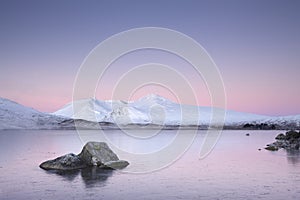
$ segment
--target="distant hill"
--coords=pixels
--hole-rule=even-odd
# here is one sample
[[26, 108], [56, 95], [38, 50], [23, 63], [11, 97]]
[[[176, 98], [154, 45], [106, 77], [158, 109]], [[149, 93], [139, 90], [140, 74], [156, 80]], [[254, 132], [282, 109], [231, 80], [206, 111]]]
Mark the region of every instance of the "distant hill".
[[[210, 125], [215, 126], [220, 126], [219, 120], [210, 124], [213, 113], [212, 107], [202, 107], [187, 105], [182, 105], [171, 101], [161, 96], [151, 94], [133, 102], [117, 101], [102, 101], [95, 99], [84, 99], [72, 102], [66, 105], [54, 113], [46, 113], [40, 112], [32, 108], [26, 107], [17, 103], [0, 97], [0, 129], [75, 129], [75, 121], [77, 128], [88, 129], [98, 129], [99, 125], [103, 128], [117, 128], [120, 126], [129, 128], [144, 127], [152, 128], [161, 127], [168, 128], [188, 127], [204, 129]], [[300, 119], [300, 115], [275, 117], [232, 111], [215, 108], [215, 118], [221, 119], [223, 115], [225, 128], [234, 129], [290, 129], [292, 128], [299, 129]]]
[[43, 113], [36, 110], [32, 108], [26, 107], [10, 100], [2, 98], [0, 98], [0, 129], [51, 129], [55, 127], [58, 128], [57, 125], [59, 122], [65, 119], [64, 117], [60, 117], [50, 114]]
[[[75, 119], [82, 119], [90, 121], [100, 122], [117, 123], [123, 125], [134, 124], [138, 124], [142, 125], [151, 124], [166, 126], [193, 126], [198, 125], [206, 127], [210, 124], [213, 112], [211, 107], [204, 107], [178, 104], [158, 95], [152, 94], [133, 102], [115, 101], [102, 101], [95, 99], [82, 99], [68, 104], [61, 109], [53, 113], [58, 116], [62, 116]], [[273, 127], [278, 128], [291, 125], [299, 127], [300, 115], [276, 117], [227, 110], [219, 109], [215, 109], [217, 117], [220, 117], [222, 113], [225, 113], [225, 126], [232, 128], [269, 129]]]

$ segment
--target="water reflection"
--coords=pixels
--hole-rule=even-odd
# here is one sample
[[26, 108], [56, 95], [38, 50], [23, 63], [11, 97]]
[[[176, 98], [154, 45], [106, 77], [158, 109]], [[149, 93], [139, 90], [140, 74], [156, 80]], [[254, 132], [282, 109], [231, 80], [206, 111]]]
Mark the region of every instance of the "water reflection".
[[86, 168], [81, 170], [81, 176], [84, 183], [86, 187], [103, 186], [105, 186], [107, 179], [113, 175], [114, 171], [115, 170], [106, 169], [102, 169], [98, 167], [92, 167], [90, 168]]
[[63, 178], [64, 180], [72, 182], [70, 181], [74, 181], [74, 180], [78, 175], [80, 172], [80, 170], [70, 170], [66, 171], [54, 170], [50, 170], [46, 172], [49, 174], [55, 174]]
[[[41, 199], [45, 200], [60, 199], [129, 199], [133, 200], [146, 199], [236, 199], [300, 199], [300, 151], [288, 152], [284, 149], [274, 152], [263, 150], [256, 150], [273, 141], [279, 131], [250, 131], [250, 137], [245, 136], [249, 131], [225, 131], [211, 154], [202, 160], [198, 160], [199, 150], [201, 148], [203, 135], [201, 131], [192, 146], [182, 157], [167, 168], [149, 174], [132, 174], [96, 168], [55, 173], [40, 169], [39, 164], [43, 161], [63, 155], [70, 152], [79, 153], [82, 148], [82, 144], [76, 136], [76, 131], [26, 131], [0, 131], [0, 199]], [[121, 146], [127, 143], [127, 139], [122, 136], [122, 132], [109, 134]], [[153, 163], [144, 163], [132, 156], [123, 158], [130, 161], [129, 167], [133, 165], [145, 165]], [[174, 132], [164, 131], [165, 141], [173, 137]], [[137, 143], [129, 143], [134, 151], [143, 147]], [[148, 146], [144, 145], [142, 152], [149, 152]]]
[[81, 178], [82, 178], [83, 182], [87, 188], [96, 186], [98, 187], [105, 186], [105, 182], [106, 182], [108, 178], [112, 176], [114, 172], [114, 170], [107, 169], [103, 169], [98, 167], [90, 167], [86, 168], [77, 170], [59, 171], [55, 170], [47, 171], [47, 173], [51, 174], [55, 174], [61, 177], [65, 180], [70, 182], [74, 181], [76, 177], [80, 174]]
[[293, 164], [293, 165], [300, 164], [300, 151], [298, 150], [287, 150], [287, 159], [288, 163]]

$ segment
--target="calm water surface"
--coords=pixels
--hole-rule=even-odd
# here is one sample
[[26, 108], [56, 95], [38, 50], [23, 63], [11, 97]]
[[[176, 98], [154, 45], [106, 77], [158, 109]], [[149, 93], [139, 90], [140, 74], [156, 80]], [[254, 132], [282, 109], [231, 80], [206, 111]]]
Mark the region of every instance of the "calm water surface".
[[[266, 144], [272, 142], [274, 138], [280, 131], [224, 131], [219, 141], [211, 153], [203, 159], [199, 159], [199, 152], [205, 133], [199, 130], [195, 141], [186, 153], [177, 161], [165, 168], [151, 173], [138, 174], [128, 173], [121, 171], [102, 170], [95, 168], [75, 171], [63, 174], [45, 171], [38, 167], [41, 162], [70, 152], [79, 153], [83, 145], [76, 131], [0, 131], [0, 199], [110, 199], [249, 199], [300, 199], [300, 155], [296, 152], [287, 152], [283, 150], [276, 152], [270, 152], [263, 149]], [[176, 135], [176, 131], [163, 131], [159, 140], [148, 143], [146, 139], [141, 143], [134, 143], [119, 130], [107, 130], [106, 133], [110, 135], [112, 140], [128, 151], [147, 153], [169, 141]], [[124, 157], [120, 154], [121, 159], [128, 160], [132, 166], [145, 164], [133, 156]], [[87, 134], [93, 134], [93, 131], [87, 131]], [[250, 132], [250, 136], [244, 135]]]

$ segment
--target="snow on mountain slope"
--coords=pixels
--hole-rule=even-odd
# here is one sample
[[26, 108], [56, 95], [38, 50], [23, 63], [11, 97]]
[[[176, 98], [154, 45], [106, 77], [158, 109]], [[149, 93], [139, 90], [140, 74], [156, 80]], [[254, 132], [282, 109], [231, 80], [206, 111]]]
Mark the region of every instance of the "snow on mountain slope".
[[[158, 95], [152, 94], [133, 102], [115, 101], [101, 101], [94, 99], [84, 99], [67, 104], [67, 105], [53, 114], [76, 119], [82, 119], [92, 121], [117, 123], [120, 124], [147, 124], [170, 125], [208, 125], [210, 122], [213, 115], [213, 109], [210, 107], [202, 107], [178, 104]], [[261, 115], [252, 114], [220, 109], [214, 109], [218, 113], [226, 112], [225, 121], [225, 125], [231, 125], [240, 124], [248, 122], [258, 122], [272, 120], [285, 121], [289, 118], [279, 118]], [[297, 117], [293, 120], [300, 121], [300, 117]], [[73, 113], [73, 105], [75, 109], [75, 113]], [[293, 116], [289, 117], [292, 119]]]
[[62, 119], [62, 118], [57, 117], [50, 114], [48, 114], [42, 113], [31, 108], [26, 107], [15, 102], [8, 100], [9, 99], [0, 98], [0, 129], [38, 129], [43, 128], [48, 129], [58, 124]]
[[[97, 127], [97, 123], [92, 122], [102, 122], [110, 124], [118, 123], [123, 125], [136, 124], [176, 125], [175, 126], [181, 125], [185, 126], [194, 125], [209, 125], [212, 117], [212, 107], [200, 107], [188, 105], [181, 105], [157, 95], [149, 95], [134, 102], [114, 101], [101, 101], [94, 99], [85, 99], [73, 102], [68, 104], [56, 112], [52, 114], [43, 113], [33, 109], [21, 105], [7, 99], [0, 98], [0, 129], [75, 129], [74, 119], [78, 119], [81, 128], [89, 128]], [[233, 111], [220, 109], [214, 109], [217, 114], [226, 112], [225, 121], [225, 125], [236, 127], [241, 127], [247, 123], [259, 125], [262, 124], [275, 124], [281, 127], [300, 127], [300, 115], [273, 117]], [[75, 108], [75, 114], [73, 110]]]
[[252, 123], [257, 124], [263, 124], [261, 123], [270, 124], [276, 124], [281, 126], [285, 126], [300, 127], [300, 115], [292, 115], [288, 116], [284, 116], [274, 117], [270, 117], [265, 119], [257, 120], [257, 119], [252, 121]]
[[110, 106], [109, 103], [103, 102], [95, 99], [89, 98], [91, 99], [85, 99], [72, 102], [68, 104], [61, 109], [55, 112], [54, 114], [60, 116], [77, 119], [84, 119], [90, 121], [106, 121], [106, 115], [112, 111]]

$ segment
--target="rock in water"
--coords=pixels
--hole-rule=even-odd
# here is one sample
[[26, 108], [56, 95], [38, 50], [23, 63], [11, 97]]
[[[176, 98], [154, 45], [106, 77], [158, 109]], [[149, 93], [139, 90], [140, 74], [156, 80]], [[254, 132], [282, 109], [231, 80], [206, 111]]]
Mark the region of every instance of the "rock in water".
[[278, 134], [275, 138], [277, 140], [286, 140], [286, 135], [282, 133]]
[[106, 143], [102, 142], [88, 142], [83, 148], [81, 153], [78, 155], [82, 161], [83, 160], [87, 165], [94, 166], [101, 166], [99, 167], [118, 169], [124, 168], [130, 164], [127, 161], [119, 160], [118, 156], [110, 149]]
[[81, 152], [78, 156], [86, 163], [89, 165], [99, 166], [102, 165], [107, 162], [112, 161], [118, 161], [119, 159], [117, 155], [110, 149], [106, 143], [102, 142], [88, 142], [83, 148]]
[[117, 161], [111, 161], [104, 163], [104, 166], [102, 167], [106, 168], [117, 169], [121, 169], [127, 167], [129, 164], [130, 163], [124, 160], [119, 160]]
[[279, 149], [279, 148], [273, 145], [267, 145], [269, 146], [265, 147], [266, 150], [273, 151], [278, 151]]
[[286, 133], [286, 140], [292, 140], [292, 141], [296, 140], [300, 138], [300, 132], [299, 132], [292, 130], [287, 132]]
[[52, 160], [50, 160], [46, 161], [41, 164], [40, 165], [41, 168], [47, 170], [71, 170], [83, 168], [87, 166], [78, 156], [72, 153], [70, 153]]
[[85, 168], [91, 166], [97, 166], [103, 168], [117, 169], [121, 169], [126, 167], [130, 164], [128, 162], [123, 160], [119, 160], [118, 156], [110, 149], [106, 143], [102, 142], [88, 142], [83, 148], [80, 154], [76, 155], [72, 153], [59, 157], [55, 159], [44, 162], [40, 165], [41, 168], [47, 170], [67, 170], [80, 169]]
[[287, 131], [286, 134], [284, 134], [282, 133], [276, 136], [276, 141], [266, 146], [268, 147], [264, 148], [268, 150], [274, 151], [278, 150], [282, 148], [289, 150], [299, 150], [300, 146], [300, 132], [299, 132], [292, 130], [291, 131]]

